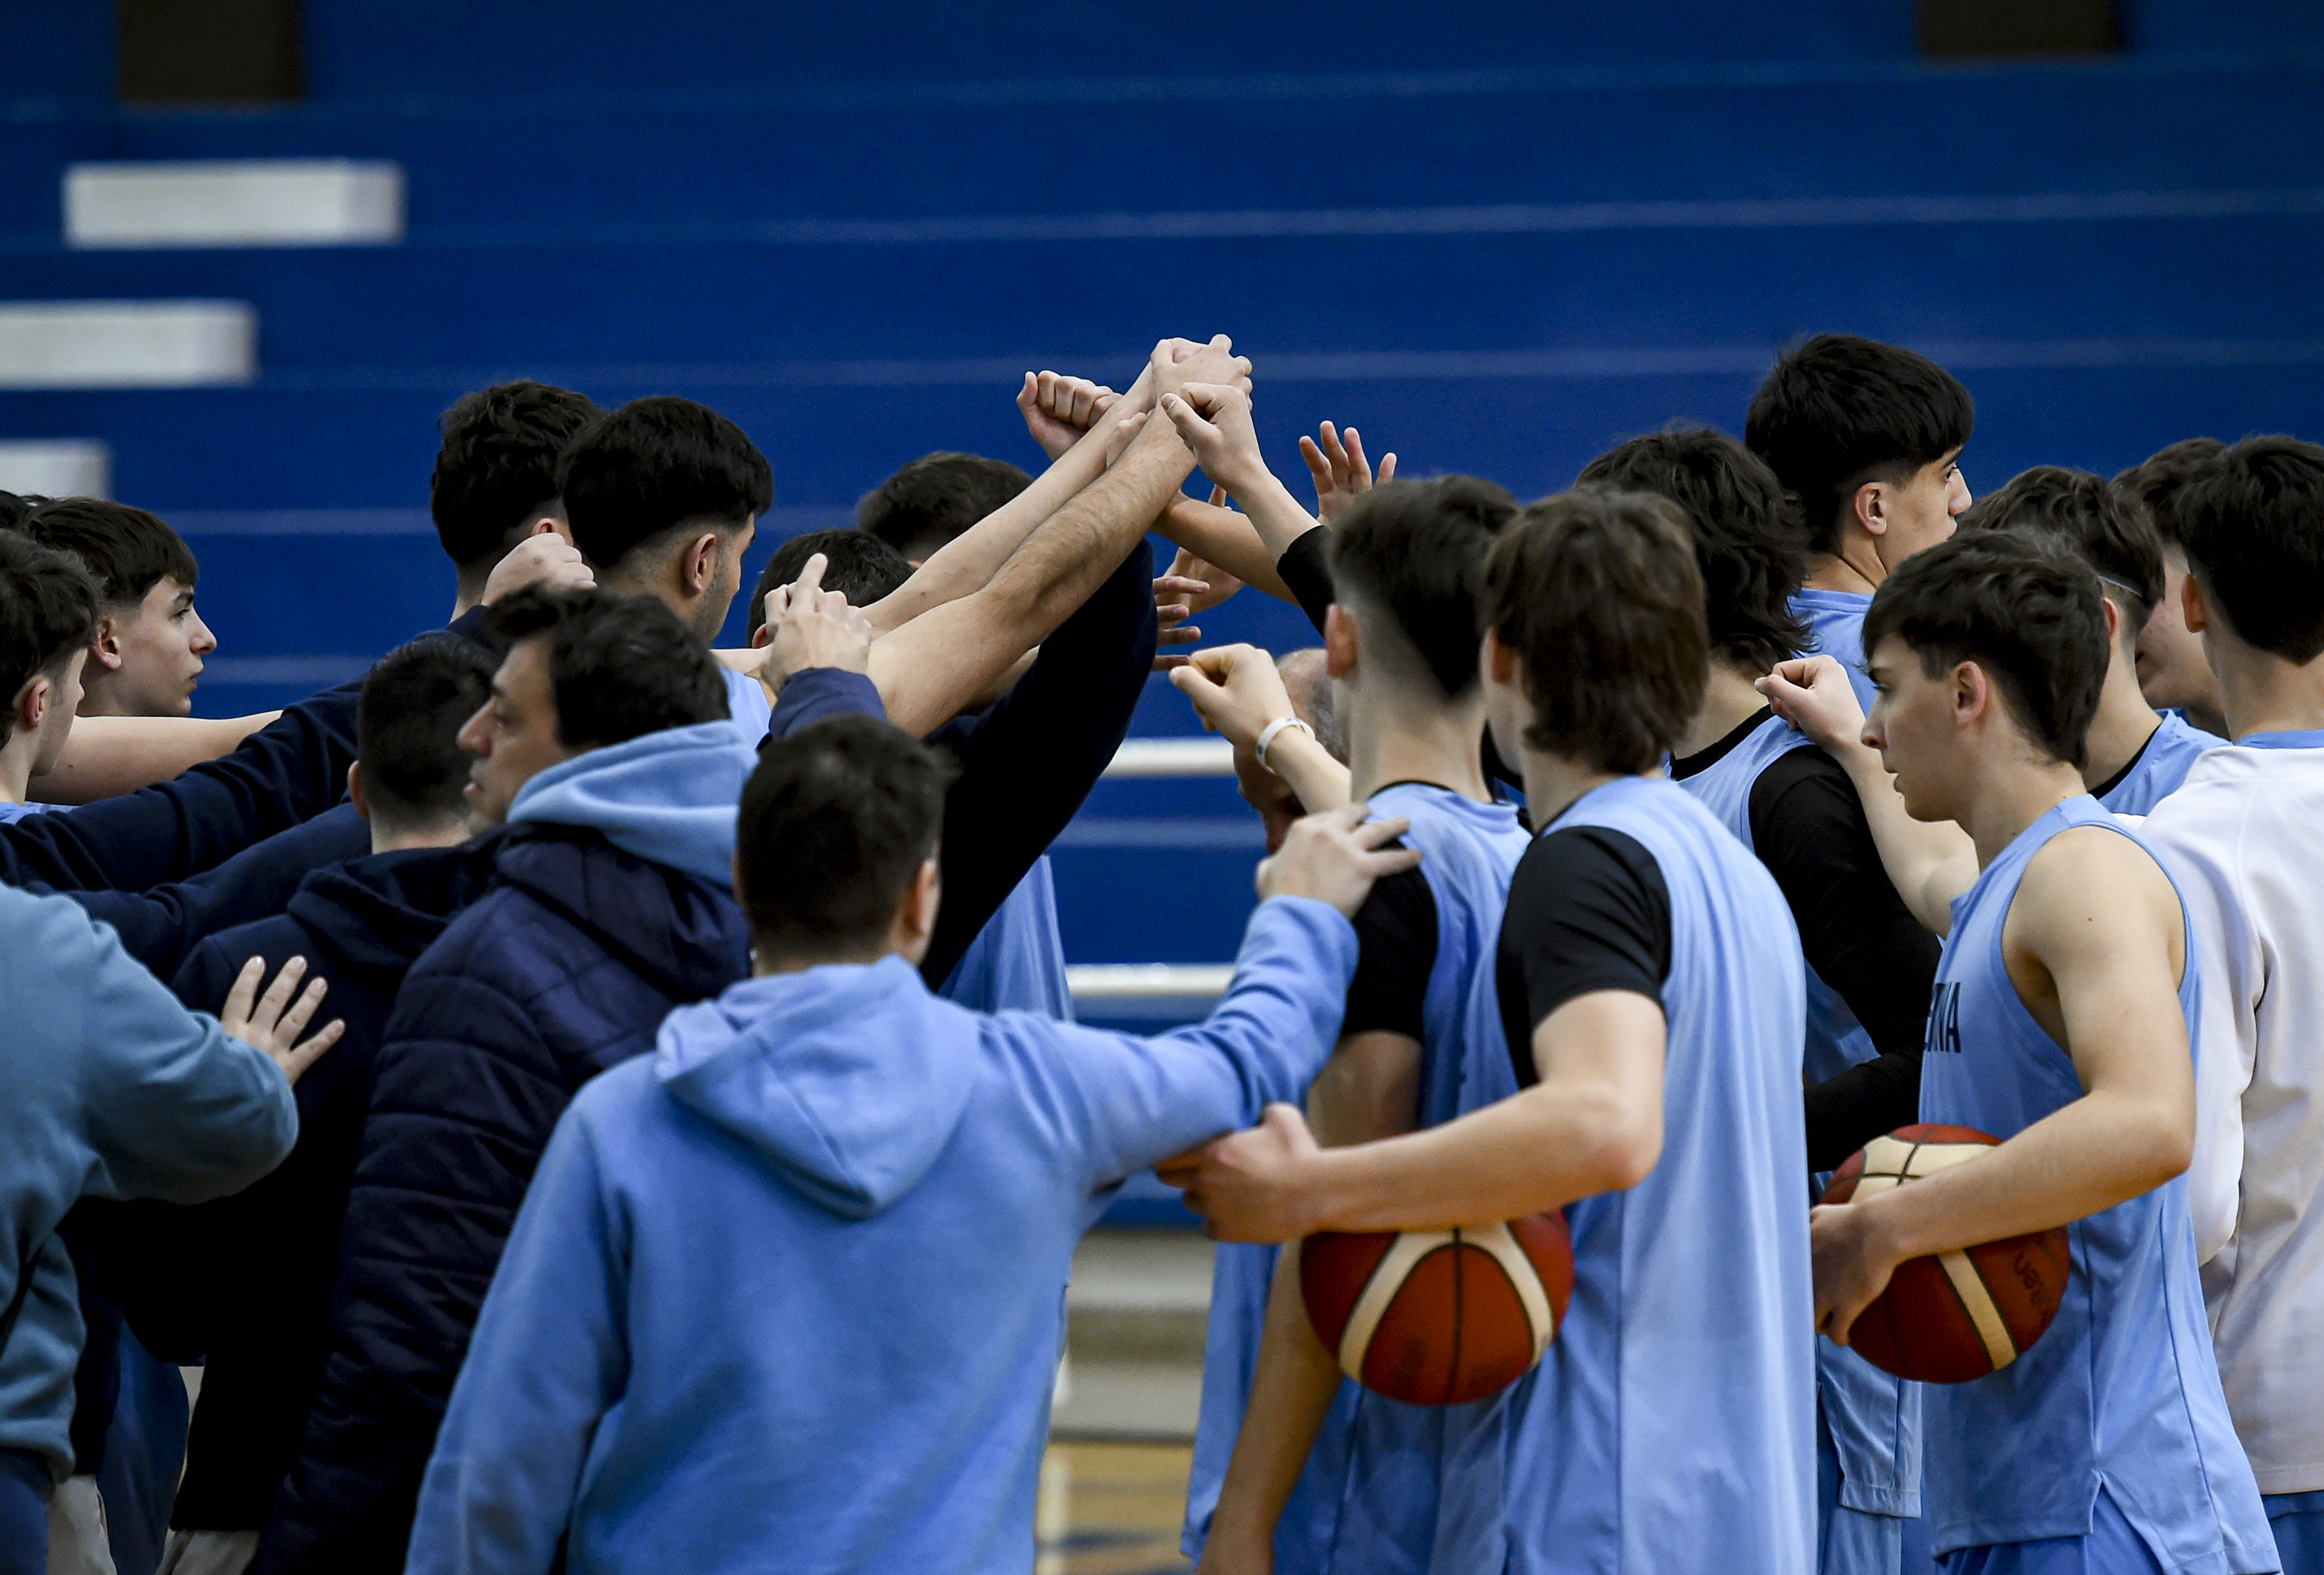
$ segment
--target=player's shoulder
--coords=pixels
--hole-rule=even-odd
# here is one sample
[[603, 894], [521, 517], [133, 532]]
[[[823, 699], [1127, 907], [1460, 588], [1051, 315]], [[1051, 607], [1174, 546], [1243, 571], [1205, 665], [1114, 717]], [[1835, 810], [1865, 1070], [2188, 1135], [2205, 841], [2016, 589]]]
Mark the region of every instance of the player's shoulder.
[[2126, 825], [2111, 821], [2071, 824], [2051, 836], [2028, 860], [2010, 909], [2012, 927], [2057, 928], [2062, 936], [2068, 931], [2109, 930], [2165, 911], [2175, 916], [2181, 906], [2176, 885], [2159, 855]]

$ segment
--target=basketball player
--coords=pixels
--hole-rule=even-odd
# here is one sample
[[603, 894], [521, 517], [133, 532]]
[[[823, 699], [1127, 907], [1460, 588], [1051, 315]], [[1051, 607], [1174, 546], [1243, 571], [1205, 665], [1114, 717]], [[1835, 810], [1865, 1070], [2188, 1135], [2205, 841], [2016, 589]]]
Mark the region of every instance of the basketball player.
[[1534, 504], [1493, 548], [1483, 603], [1488, 715], [1503, 757], [1521, 760], [1535, 837], [1516, 871], [1492, 967], [1479, 970], [1475, 1010], [1501, 1027], [1522, 1091], [1435, 1128], [1349, 1147], [1320, 1149], [1297, 1110], [1275, 1105], [1259, 1128], [1222, 1138], [1169, 1171], [1225, 1239], [1286, 1241], [1319, 1230], [1404, 1230], [1567, 1208], [1577, 1268], [1572, 1305], [1541, 1366], [1457, 1437], [1448, 1413], [1444, 1477], [1500, 1480], [1501, 1525], [1488, 1564], [1442, 1562], [1443, 1569], [1795, 1572], [1814, 1567], [1814, 1430], [1812, 1303], [1798, 1160], [1803, 1145], [1799, 1082], [1804, 1012], [1797, 935], [1775, 881], [1686, 791], [1650, 775], [1701, 705], [1707, 653], [1702, 587], [1684, 522], [1664, 499], [1573, 492]]
[[[1478, 667], [1477, 604], [1488, 548], [1518, 505], [1492, 484], [1459, 476], [1379, 486], [1347, 507], [1329, 540], [1334, 601], [1325, 619], [1325, 673], [1337, 683], [1354, 797], [1411, 823], [1404, 842], [1425, 853], [1420, 869], [1383, 879], [1354, 917], [1360, 952], [1335, 1051], [1306, 1101], [1319, 1141], [1342, 1146], [1433, 1125], [1516, 1091], [1504, 1045], [1471, 1012], [1472, 982], [1499, 930], [1510, 873], [1528, 842], [1511, 803], [1497, 802], [1481, 772], [1475, 741], [1485, 722]], [[1348, 1381], [1314, 1335], [1299, 1302], [1296, 1248], [1225, 1242], [1218, 1250], [1185, 1547], [1206, 1572], [1400, 1570], [1431, 1567], [1437, 1531], [1440, 1412], [1392, 1403]], [[1194, 666], [1175, 680], [1209, 714], [1225, 694]], [[1434, 1567], [1464, 1568], [1448, 1553]]]
[[[2084, 791], [2085, 739], [2107, 670], [2107, 618], [2096, 576], [2037, 539], [1997, 532], [1956, 539], [1903, 565], [1877, 594], [1864, 626], [1878, 697], [1859, 746], [1878, 751], [1914, 819], [1955, 821], [1974, 841], [1974, 865], [1947, 867], [1955, 894], [1923, 1062], [1921, 1119], [1973, 1128], [2005, 1140], [1990, 1153], [1858, 1204], [1817, 1209], [1813, 1220], [1818, 1327], [1840, 1341], [1903, 1260], [2062, 1225], [2070, 1230], [2076, 1285], [2041, 1340], [1987, 1378], [1923, 1389], [1932, 1543], [1948, 1575], [2052, 1570], [2265, 1572], [2277, 1565], [2252, 1473], [2230, 1426], [2200, 1298], [2185, 1181], [2196, 1122], [2189, 1032], [2201, 989], [2178, 891], [2144, 842]], [[1784, 666], [1764, 684], [1772, 700], [1830, 741], [1830, 711], [1853, 712], [1837, 665], [1821, 658]]]
[[1810, 573], [1795, 603], [1816, 636], [1815, 649], [1840, 660], [1864, 706], [1872, 705], [1859, 629], [1871, 596], [1889, 573], [1911, 555], [1946, 539], [1972, 500], [1957, 463], [1974, 429], [1974, 404], [1965, 388], [1935, 363], [1912, 351], [1851, 336], [1822, 333], [1782, 357], [1754, 396], [1747, 419], [1746, 441], [1799, 502], [1810, 536]]
[[2168, 445], [2140, 465], [2117, 474], [2112, 484], [2143, 502], [2164, 544], [2164, 592], [2138, 642], [2138, 676], [2144, 696], [2160, 711], [2178, 711], [2197, 728], [2223, 738], [2228, 736], [2219, 681], [2207, 663], [2201, 636], [2187, 629], [2181, 605], [2188, 561], [2178, 521], [2177, 498], [2187, 484], [2224, 450], [2226, 445], [2217, 438], [2195, 438]]
[[2158, 532], [2138, 501], [2094, 474], [2056, 466], [2036, 466], [1980, 500], [1960, 518], [1961, 532], [2009, 529], [2044, 539], [2091, 568], [2099, 578], [2109, 629], [2109, 662], [2089, 731], [2084, 780], [2103, 806], [2120, 815], [2143, 815], [2178, 787], [2200, 755], [2227, 741], [2174, 714], [2158, 712], [2142, 692], [2136, 664], [2140, 640], [2165, 592], [2164, 550]]
[[1066, 1274], [1095, 1193], [1185, 1144], [1254, 1119], [1264, 1099], [1297, 1093], [1324, 1058], [1357, 953], [1349, 921], [1375, 879], [1412, 866], [1416, 852], [1376, 850], [1404, 827], [1351, 806], [1304, 822], [1265, 865], [1233, 985], [1209, 1019], [1150, 1039], [1100, 1032], [1028, 1013], [979, 1014], [930, 997], [916, 967], [934, 932], [945, 769], [936, 751], [875, 719], [843, 716], [802, 729], [761, 759], [740, 806], [734, 875], [753, 933], [752, 977], [664, 1022], [658, 1049], [593, 1081], [567, 1110], [528, 1191], [426, 1474], [409, 1569], [540, 1575], [553, 1569], [694, 1570], [779, 1568], [994, 1575], [1028, 1570]]
[[2316, 1157], [2324, 1148], [2318, 1023], [2323, 1019], [2324, 828], [2324, 448], [2282, 438], [2255, 438], [2223, 450], [2178, 495], [2178, 526], [2191, 568], [2185, 618], [2207, 649], [2236, 744], [2205, 757], [2144, 826], [2178, 873], [2207, 973], [2198, 1073], [2199, 1130], [2189, 1185], [2213, 1337], [2228, 1405], [2262, 1490], [2285, 1571], [2324, 1572], [2324, 1213]]
[[[1804, 539], [1771, 471], [1730, 437], [1699, 428], [1643, 436], [1597, 459], [1581, 474], [1581, 485], [1656, 493], [1685, 511], [1704, 585], [1711, 651], [1704, 701], [1674, 748], [1670, 773], [1769, 868], [1788, 903], [1805, 952], [1808, 1010], [1803, 1067], [1811, 1196], [1846, 1156], [1874, 1138], [1916, 1120], [1922, 1041], [1939, 944], [1905, 908], [1886, 878], [1854, 789], [1839, 766], [1772, 712], [1753, 684], [1806, 644], [1806, 631], [1789, 601], [1805, 565]], [[1895, 1575], [1904, 1560], [1907, 1528], [1920, 1514], [1920, 1387], [1882, 1372], [1846, 1349], [1817, 1340], [1819, 1569], [1826, 1575]]]

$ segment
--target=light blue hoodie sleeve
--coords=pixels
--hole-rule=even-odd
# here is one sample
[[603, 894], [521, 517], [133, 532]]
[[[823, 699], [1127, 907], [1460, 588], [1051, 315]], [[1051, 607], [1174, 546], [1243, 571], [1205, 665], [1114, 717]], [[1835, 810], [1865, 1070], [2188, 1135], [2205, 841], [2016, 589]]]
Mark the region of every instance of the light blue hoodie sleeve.
[[1084, 1131], [1090, 1186], [1107, 1185], [1210, 1138], [1256, 1123], [1268, 1102], [1297, 1101], [1325, 1062], [1336, 1039], [1359, 951], [1355, 931], [1347, 918], [1328, 904], [1304, 898], [1276, 898], [1260, 904], [1250, 921], [1229, 990], [1207, 1020], [1148, 1038], [1059, 1025], [1056, 1036], [1057, 1072], [1078, 1100], [1077, 1125]]
[[[628, 1252], [604, 1194], [595, 1144], [586, 1113], [592, 1096], [586, 1091], [562, 1116], [525, 1198], [485, 1300], [423, 1480], [405, 1569], [413, 1575], [538, 1575], [551, 1569], [576, 1497], [598, 1423], [626, 1387], [627, 1357], [623, 1323]], [[642, 1060], [627, 1069], [634, 1076], [648, 1071]]]
[[297, 1110], [289, 1080], [265, 1054], [226, 1035], [214, 1017], [188, 1011], [148, 970], [129, 956], [110, 926], [93, 922], [66, 898], [41, 900], [34, 932], [16, 937], [55, 988], [51, 1011], [74, 1020], [58, 1046], [73, 1056], [81, 1086], [87, 1137], [97, 1167], [86, 1191], [98, 1195], [194, 1203], [236, 1193], [271, 1172], [288, 1153], [297, 1136]]

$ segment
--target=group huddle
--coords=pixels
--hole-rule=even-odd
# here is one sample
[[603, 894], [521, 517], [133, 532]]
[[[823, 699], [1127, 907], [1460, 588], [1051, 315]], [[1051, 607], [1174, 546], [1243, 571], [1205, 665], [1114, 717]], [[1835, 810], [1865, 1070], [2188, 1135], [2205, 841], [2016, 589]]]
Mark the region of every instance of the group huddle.
[[[1125, 391], [1042, 372], [1018, 396], [1045, 470], [949, 451], [915, 459], [863, 498], [857, 526], [788, 541], [749, 594], [750, 647], [715, 650], [772, 475], [731, 420], [677, 397], [614, 408], [534, 382], [475, 392], [447, 411], [430, 503], [459, 585], [452, 621], [281, 714], [200, 723], [185, 714], [206, 652], [192, 553], [152, 514], [93, 499], [0, 500], [0, 972], [13, 1029], [0, 1043], [0, 1571], [1025, 1571], [1074, 1245], [1125, 1178], [1157, 1168], [1220, 1238], [1185, 1544], [1203, 1572], [2324, 1573], [2324, 1071], [2310, 1027], [2323, 1009], [2324, 449], [2286, 438], [2181, 441], [2114, 479], [2044, 465], [1971, 502], [1969, 391], [1912, 351], [1824, 334], [1781, 357], [1733, 437], [1681, 426], [1625, 442], [1529, 506], [1484, 479], [1377, 477], [1353, 429], [1305, 438], [1314, 511], [1268, 471], [1252, 419], [1252, 365], [1226, 341], [1164, 340]], [[1269, 847], [1230, 987], [1206, 1020], [1147, 1038], [1074, 1024], [1046, 853], [1113, 756], [1157, 668], [1225, 739]], [[1419, 1232], [1546, 1213], [1571, 1239], [1572, 1294], [1536, 1367], [1486, 1399], [1411, 1405], [1349, 1380], [1302, 1303], [1299, 1242], [1320, 1232]], [[1910, 1383], [1850, 1349], [1902, 1266], [2062, 1229], [2071, 1261], [2053, 1320], [1963, 1383]], [[1817, 1206], [1833, 1170], [1885, 1135], [1927, 1122], [1996, 1139], [1905, 1184]], [[1245, 587], [1300, 607], [1321, 649], [1202, 648], [1191, 619]], [[177, 1364], [204, 1368], [189, 1425]]]

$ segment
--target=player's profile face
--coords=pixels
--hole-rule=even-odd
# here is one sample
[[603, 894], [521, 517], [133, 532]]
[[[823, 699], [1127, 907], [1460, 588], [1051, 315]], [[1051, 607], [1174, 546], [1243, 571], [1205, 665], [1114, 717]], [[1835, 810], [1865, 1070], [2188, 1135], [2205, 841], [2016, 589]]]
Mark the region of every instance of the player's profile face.
[[1863, 742], [1879, 751], [1886, 768], [1895, 776], [1908, 813], [1921, 820], [1950, 819], [1950, 812], [1932, 802], [1940, 783], [1947, 778], [1954, 730], [1950, 685], [1947, 677], [1931, 678], [1917, 658], [1900, 638], [1886, 636], [1868, 657], [1867, 668], [1877, 693], [1864, 729]]
[[1944, 542], [1953, 534], [1956, 517], [1967, 510], [1973, 500], [1959, 465], [1958, 449], [1915, 472], [1910, 480], [1884, 499], [1888, 529], [1877, 539], [1880, 556], [1890, 571], [1914, 554]]

